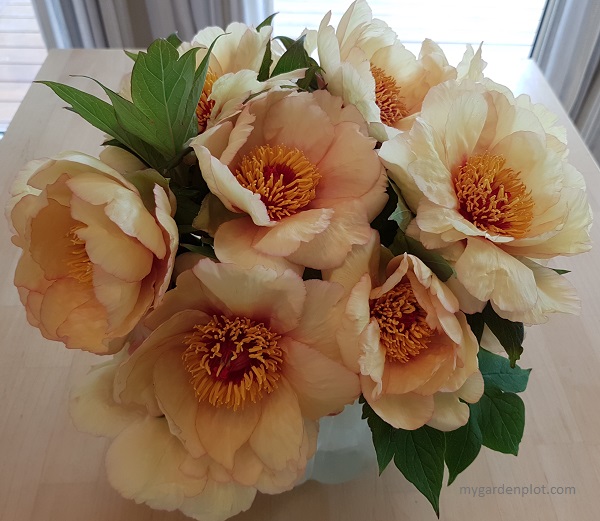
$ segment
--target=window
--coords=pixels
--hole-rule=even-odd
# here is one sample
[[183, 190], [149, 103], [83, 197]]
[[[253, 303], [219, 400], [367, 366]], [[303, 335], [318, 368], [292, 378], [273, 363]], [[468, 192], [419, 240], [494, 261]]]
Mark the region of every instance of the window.
[[[483, 58], [490, 64], [485, 72], [492, 77], [503, 68], [507, 68], [516, 60], [526, 59], [529, 55], [545, 5], [545, 0], [506, 0], [499, 2], [483, 0], [369, 0], [374, 17], [384, 20], [397, 33], [399, 38], [413, 53], [418, 54], [422, 40], [428, 37], [441, 45], [451, 64], [459, 63], [467, 43], [477, 46], [483, 41]], [[327, 9], [332, 11], [332, 23], [336, 26], [351, 0], [274, 0], [275, 11], [279, 13], [275, 18], [274, 27], [276, 35], [298, 36], [306, 26], [316, 29]]]

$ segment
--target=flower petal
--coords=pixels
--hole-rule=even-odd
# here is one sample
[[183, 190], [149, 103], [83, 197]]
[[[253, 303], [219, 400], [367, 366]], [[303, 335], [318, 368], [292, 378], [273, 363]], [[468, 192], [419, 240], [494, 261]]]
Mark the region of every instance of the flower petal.
[[216, 407], [206, 402], [200, 402], [197, 409], [198, 413], [196, 419], [196, 430], [202, 444], [213, 459], [229, 470], [233, 469], [236, 453], [253, 435], [261, 416], [261, 409], [265, 409], [262, 403], [248, 403], [241, 409], [235, 410], [225, 407]]
[[494, 305], [501, 310], [512, 311], [526, 311], [534, 305], [537, 299], [537, 290], [533, 272], [521, 262], [484, 239], [471, 238], [467, 239], [467, 247], [455, 265], [458, 278], [463, 285], [473, 296], [482, 301], [491, 300]]
[[233, 263], [248, 269], [258, 265], [274, 270], [280, 274], [287, 270], [291, 270], [299, 274], [303, 272], [303, 267], [293, 263], [282, 257], [277, 257], [265, 254], [253, 248], [253, 245], [263, 233], [263, 228], [257, 226], [247, 217], [226, 222], [219, 226], [214, 238], [214, 244], [215, 252], [219, 260], [226, 263]]
[[467, 423], [469, 418], [469, 408], [467, 404], [461, 402], [454, 393], [447, 393], [439, 392], [434, 395], [434, 413], [432, 417], [427, 423], [427, 425], [441, 431], [450, 431], [458, 429]]
[[324, 416], [341, 412], [345, 405], [351, 404], [360, 394], [360, 387], [358, 377], [353, 373], [340, 364], [331, 360], [317, 351], [303, 344], [286, 338], [286, 353], [284, 375], [296, 393], [303, 417], [316, 420]]
[[288, 381], [283, 377], [278, 382], [278, 388], [264, 399], [262, 403], [263, 408], [261, 418], [250, 438], [250, 445], [257, 455], [266, 466], [277, 471], [285, 469], [289, 462], [297, 461], [302, 456], [301, 450], [304, 428], [302, 416], [297, 397]]
[[375, 384], [369, 377], [361, 376], [361, 385], [365, 398], [374, 411], [386, 422], [396, 428], [411, 430], [417, 429], [421, 427], [431, 419], [434, 411], [434, 400], [432, 396], [423, 396], [412, 393], [402, 394], [382, 394], [377, 399], [373, 399], [372, 395]]

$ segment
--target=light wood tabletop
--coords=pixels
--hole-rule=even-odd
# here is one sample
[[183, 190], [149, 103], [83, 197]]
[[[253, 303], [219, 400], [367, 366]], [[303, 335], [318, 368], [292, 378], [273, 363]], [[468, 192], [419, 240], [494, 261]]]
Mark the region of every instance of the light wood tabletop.
[[[599, 226], [591, 230], [596, 249], [579, 257], [558, 259], [556, 266], [573, 271], [567, 277], [576, 287], [583, 302], [581, 317], [554, 315], [547, 324], [527, 329], [522, 367], [533, 367], [528, 390], [521, 395], [526, 403], [526, 429], [518, 458], [483, 449], [475, 463], [441, 494], [441, 519], [445, 521], [472, 519], [491, 521], [597, 521], [600, 517], [600, 359], [600, 271]], [[103, 460], [108, 440], [77, 432], [68, 415], [68, 390], [99, 358], [91, 354], [66, 350], [61, 344], [45, 341], [37, 330], [29, 326], [12, 281], [19, 251], [10, 244], [10, 231], [4, 220], [0, 226], [0, 264], [3, 274], [0, 290], [0, 519], [4, 521], [86, 521], [187, 520], [182, 513], [156, 511], [120, 497], [107, 483]], [[237, 521], [364, 520], [387, 521], [404, 520], [433, 521], [436, 517], [428, 503], [392, 465], [378, 478], [375, 466], [355, 480], [341, 485], [323, 485], [311, 481], [289, 492], [275, 496], [259, 495], [249, 511], [233, 518]], [[71, 150], [97, 154], [104, 135], [61, 107], [65, 106], [46, 86], [32, 85], [0, 145], [1, 203], [5, 206], [11, 181], [27, 161]], [[571, 161], [586, 177], [592, 210], [599, 216], [600, 171], [534, 63], [515, 64], [507, 78], [492, 78], [522, 93], [526, 92], [555, 112], [568, 131]], [[132, 62], [120, 51], [94, 50], [51, 51], [37, 78], [60, 81], [96, 92], [89, 80], [68, 77], [72, 74], [89, 75], [115, 89]], [[528, 495], [506, 493], [507, 487], [527, 489]], [[487, 487], [496, 487], [496, 493], [487, 494]]]

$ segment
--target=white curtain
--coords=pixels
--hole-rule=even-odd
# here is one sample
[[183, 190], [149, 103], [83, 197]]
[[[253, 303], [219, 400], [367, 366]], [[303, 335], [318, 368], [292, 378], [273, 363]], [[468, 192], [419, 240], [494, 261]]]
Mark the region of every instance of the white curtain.
[[600, 161], [600, 2], [596, 0], [549, 0], [533, 50], [532, 57], [537, 62], [550, 84], [579, 130], [584, 140], [597, 160]]
[[214, 25], [224, 27], [233, 21], [239, 21], [251, 25], [257, 25], [273, 12], [273, 0], [70, 0], [33, 0], [47, 46], [51, 48], [67, 48], [71, 47], [96, 48], [115, 47], [140, 48], [147, 47], [154, 39], [168, 36], [176, 31], [182, 40], [190, 40], [199, 29]]

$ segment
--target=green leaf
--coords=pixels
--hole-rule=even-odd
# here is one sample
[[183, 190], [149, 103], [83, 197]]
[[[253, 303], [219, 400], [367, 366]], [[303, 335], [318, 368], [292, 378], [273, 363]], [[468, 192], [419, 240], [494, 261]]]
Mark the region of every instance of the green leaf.
[[133, 103], [147, 118], [154, 134], [162, 137], [161, 149], [166, 151], [169, 157], [176, 156], [188, 138], [189, 123], [193, 116], [189, 110], [189, 99], [193, 90], [196, 67], [195, 55], [199, 48], [192, 48], [180, 58], [177, 50], [167, 40], [157, 40], [150, 45], [147, 52], [140, 52], [132, 71], [131, 90]]
[[197, 253], [201, 254], [205, 256], [216, 260], [217, 258], [213, 248], [209, 246], [201, 245], [197, 245], [182, 243], [180, 246], [191, 252]]
[[522, 323], [510, 321], [499, 316], [493, 309], [490, 303], [488, 302], [482, 313], [485, 323], [498, 340], [508, 354], [511, 367], [515, 367], [517, 361], [520, 357], [523, 351], [522, 345], [524, 338], [524, 328]]
[[274, 18], [278, 13], [276, 13], [278, 12], [274, 13], [269, 16], [264, 20], [256, 27], [256, 31], [258, 32], [264, 27], [271, 26]]
[[323, 70], [314, 59], [310, 58], [309, 59], [310, 66], [306, 70], [304, 78], [299, 79], [297, 82], [298, 87], [303, 90], [310, 92], [314, 92], [314, 91], [319, 89], [318, 74], [324, 71]]
[[182, 44], [182, 40], [178, 37], [177, 33], [173, 33], [167, 37], [166, 41], [174, 47], [177, 48]]
[[398, 429], [396, 433], [396, 444], [399, 450], [395, 452], [394, 460], [395, 464], [405, 477], [409, 481], [428, 499], [439, 518], [439, 498], [442, 486], [444, 470], [445, 434], [426, 425], [416, 430], [411, 431]]
[[186, 225], [191, 225], [196, 216], [198, 215], [201, 205], [192, 198], [182, 194], [183, 193], [173, 190], [177, 201], [177, 207], [174, 219], [177, 224]]
[[178, 224], [177, 226], [180, 238], [181, 240], [181, 236], [185, 235], [186, 234], [191, 234], [199, 232], [196, 228], [191, 225], [187, 224]]
[[386, 467], [393, 458], [395, 464], [407, 480], [411, 482], [429, 501], [439, 518], [439, 498], [442, 486], [444, 470], [445, 436], [442, 432], [427, 426], [414, 430], [395, 429], [380, 418], [376, 414], [366, 402], [363, 406], [363, 418], [366, 418], [371, 429], [380, 471]]
[[393, 428], [379, 417], [366, 402], [362, 396], [363, 409], [362, 418], [366, 419], [372, 434], [373, 443], [376, 451], [378, 465], [380, 475], [392, 460], [396, 449], [393, 437]]
[[268, 79], [270, 73], [270, 69], [272, 62], [271, 42], [268, 39], [266, 46], [265, 52], [263, 57], [257, 78], [258, 81], [264, 81]]
[[428, 250], [418, 241], [406, 235], [399, 229], [389, 250], [396, 256], [406, 252], [416, 256], [426, 265], [430, 268], [441, 281], [446, 281], [454, 274], [454, 270], [446, 260], [440, 255], [430, 250]]
[[141, 199], [144, 205], [150, 212], [154, 213], [156, 206], [156, 202], [154, 192], [155, 185], [159, 185], [167, 192], [169, 188], [169, 182], [157, 172], [154, 170], [142, 170], [144, 171], [128, 172], [122, 175], [136, 187], [139, 193]]
[[561, 275], [567, 274], [571, 272], [570, 270], [559, 269], [551, 268], [552, 269], [558, 274]]
[[131, 59], [135, 62], [137, 59], [138, 53], [134, 53], [126, 50], [124, 50], [124, 53]]
[[76, 113], [95, 127], [116, 139], [138, 155], [144, 162], [156, 169], [161, 169], [166, 162], [165, 158], [156, 150], [146, 142], [123, 128], [117, 119], [114, 109], [110, 104], [92, 95], [69, 86], [50, 81], [38, 81], [53, 90], [61, 99], [70, 104], [69, 109]]
[[187, 128], [185, 133], [186, 137], [186, 141], [198, 134], [198, 127], [195, 115], [195, 111], [203, 89], [208, 71], [210, 58], [213, 48], [220, 37], [230, 33], [225, 33], [220, 35], [212, 42], [207, 51], [199, 66], [194, 73], [193, 86], [190, 92], [185, 108], [185, 112], [188, 122]]
[[123, 129], [132, 134], [140, 138], [155, 148], [163, 155], [169, 157], [171, 154], [171, 150], [164, 146], [165, 142], [161, 135], [157, 134], [157, 128], [140, 109], [131, 102], [105, 86], [101, 83], [93, 78], [85, 76], [78, 76], [86, 78], [94, 82], [102, 88], [109, 98], [112, 104], [117, 120]]
[[493, 450], [503, 453], [517, 455], [519, 446], [524, 432], [525, 416], [525, 410], [523, 402], [518, 395], [511, 393], [506, 393], [494, 387], [487, 387], [479, 402], [470, 408], [479, 410], [479, 424], [481, 429], [483, 445]]
[[525, 391], [528, 381], [531, 369], [523, 369], [517, 366], [511, 367], [509, 361], [504, 357], [490, 352], [484, 349], [480, 349], [478, 355], [479, 367], [484, 379], [486, 389], [496, 388], [506, 392], [517, 393]]
[[379, 232], [381, 245], [388, 247], [392, 244], [398, 231], [398, 224], [391, 217], [398, 206], [398, 197], [396, 192], [393, 188], [391, 180], [388, 184], [386, 191], [388, 199], [380, 214], [376, 216], [371, 223], [371, 227]]
[[389, 182], [396, 196], [397, 204], [396, 208], [393, 213], [389, 216], [389, 220], [396, 222], [399, 228], [404, 233], [409, 224], [413, 217], [412, 211], [408, 207], [404, 199], [401, 194], [400, 190], [394, 182], [390, 180]]
[[275, 39], [280, 40], [281, 42], [284, 46], [286, 50], [288, 50], [293, 46], [296, 41], [292, 38], [284, 36], [279, 36], [274, 38]]
[[470, 411], [469, 420], [466, 425], [456, 430], [445, 433], [446, 448], [445, 455], [445, 461], [449, 471], [448, 485], [452, 484], [456, 477], [470, 465], [475, 460], [479, 453], [482, 445], [483, 438], [481, 430], [479, 426], [478, 408], [470, 405]]
[[311, 67], [310, 57], [304, 47], [305, 34], [303, 35], [292, 44], [280, 58], [272, 73], [271, 78], [281, 74], [293, 71], [298, 69]]
[[475, 313], [473, 314], [466, 314], [466, 318], [469, 325], [471, 329], [477, 340], [478, 344], [480, 344], [484, 329], [485, 324], [482, 313]]

